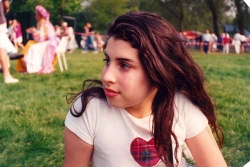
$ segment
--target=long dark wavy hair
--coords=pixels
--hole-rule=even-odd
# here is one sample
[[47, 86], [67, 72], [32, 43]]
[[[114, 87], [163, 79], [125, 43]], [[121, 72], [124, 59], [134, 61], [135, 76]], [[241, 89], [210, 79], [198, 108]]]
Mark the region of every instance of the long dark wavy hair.
[[[178, 33], [171, 24], [158, 15], [154, 13], [131, 11], [114, 19], [114, 21], [110, 24], [107, 35], [108, 35], [108, 39], [112, 37], [130, 42], [133, 48], [139, 49], [139, 58], [142, 63], [148, 78], [151, 83], [158, 88], [158, 90], [152, 104], [153, 124], [152, 134], [153, 134], [156, 145], [156, 149], [159, 156], [167, 166], [173, 166], [172, 162], [169, 158], [170, 147], [168, 147], [171, 142], [171, 137], [172, 135], [176, 143], [176, 147], [174, 149], [174, 156], [178, 164], [177, 154], [177, 150], [179, 146], [176, 135], [172, 130], [172, 127], [174, 115], [174, 99], [175, 91], [178, 91], [182, 93], [196, 106], [200, 109], [207, 118], [210, 125], [218, 138], [219, 146], [222, 146], [224, 136], [222, 130], [216, 123], [216, 119], [212, 102], [205, 90], [204, 85], [204, 76], [202, 70], [194, 61], [184, 46], [184, 41], [179, 37]], [[73, 98], [69, 99], [68, 102], [72, 102], [76, 97], [81, 96], [82, 102], [82, 111], [77, 111], [71, 108], [71, 114], [76, 117], [81, 116], [84, 111], [89, 100], [93, 97], [106, 98], [103, 90], [101, 81], [93, 80], [85, 80], [83, 87], [83, 91], [78, 94]], [[85, 88], [85, 84], [91, 81], [87, 88]], [[221, 135], [218, 134], [220, 130]]]

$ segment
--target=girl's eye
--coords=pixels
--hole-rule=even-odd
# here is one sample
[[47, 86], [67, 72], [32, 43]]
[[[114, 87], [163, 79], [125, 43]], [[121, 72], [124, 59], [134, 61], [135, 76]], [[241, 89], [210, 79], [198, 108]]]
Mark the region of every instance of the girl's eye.
[[127, 69], [131, 68], [131, 66], [125, 63], [120, 63], [120, 67], [123, 69], [127, 70]]
[[108, 65], [110, 64], [110, 59], [106, 58], [102, 60], [107, 64], [105, 65]]

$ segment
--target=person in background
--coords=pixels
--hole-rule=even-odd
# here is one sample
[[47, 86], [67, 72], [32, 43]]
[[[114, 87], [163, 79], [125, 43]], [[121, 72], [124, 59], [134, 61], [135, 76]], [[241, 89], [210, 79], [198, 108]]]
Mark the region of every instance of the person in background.
[[229, 54], [229, 48], [231, 41], [231, 39], [228, 33], [225, 33], [223, 40], [223, 53], [227, 55]]
[[104, 42], [102, 37], [98, 31], [95, 36], [96, 41], [97, 45], [97, 50], [99, 51], [103, 51]]
[[146, 12], [131, 11], [116, 18], [110, 25], [107, 33], [108, 37], [104, 50], [104, 64], [101, 80], [86, 80], [83, 84], [83, 91], [75, 94], [68, 102], [75, 100], [65, 119], [65, 150], [64, 167], [78, 166], [89, 167], [91, 161], [93, 167], [137, 167], [142, 166], [146, 167], [153, 166], [164, 167], [169, 166], [187, 167], [182, 148], [186, 143], [198, 167], [227, 167], [226, 163], [219, 149], [210, 127], [212, 128], [218, 138], [220, 146], [223, 140], [223, 131], [217, 126], [213, 103], [205, 90], [204, 81], [204, 75], [201, 69], [189, 53], [174, 27], [157, 14]]
[[12, 76], [10, 73], [9, 68], [9, 58], [7, 52], [8, 43], [12, 44], [11, 43], [9, 39], [7, 34], [8, 32], [5, 15], [4, 14], [4, 10], [7, 14], [8, 13], [10, 9], [10, 5], [8, 1], [9, 0], [1, 0], [0, 3], [0, 65], [2, 69], [4, 77], [4, 83], [8, 84], [12, 83], [16, 83], [20, 81]]
[[8, 23], [8, 33], [10, 41], [14, 44], [15, 38], [16, 40], [16, 35], [14, 31], [14, 29], [13, 20], [9, 20]]
[[206, 30], [202, 37], [204, 47], [203, 45], [203, 49], [206, 54], [208, 54], [210, 45], [211, 36], [209, 32], [209, 30]]
[[238, 54], [240, 54], [241, 40], [241, 35], [238, 31], [234, 36], [233, 38], [234, 42], [233, 41], [235, 48], [235, 52]]
[[31, 27], [26, 30], [27, 33], [31, 33], [34, 39], [29, 41], [28, 42], [22, 52], [25, 55], [24, 58], [18, 60], [17, 63], [16, 69], [18, 72], [39, 73], [50, 73], [54, 71], [55, 57], [55, 52], [57, 45], [58, 47], [58, 42], [55, 31], [54, 27], [49, 20], [50, 15], [48, 11], [42, 6], [38, 5], [34, 8], [36, 9], [35, 18], [37, 22], [37, 27]]
[[76, 43], [75, 37], [74, 30], [70, 25], [69, 27], [67, 22], [63, 22], [62, 27], [63, 32], [63, 36], [68, 36], [68, 43], [67, 48], [69, 51], [69, 53], [73, 53], [73, 52], [77, 47], [78, 49], [77, 41]]
[[56, 35], [59, 39], [61, 39], [62, 31], [60, 26], [59, 25], [55, 25], [55, 29]]
[[241, 53], [244, 53], [245, 51], [246, 37], [246, 36], [242, 34], [241, 37]]
[[81, 48], [83, 48], [84, 50], [86, 43], [86, 38], [87, 40], [86, 36], [81, 36], [81, 39], [80, 44]]
[[18, 51], [17, 41], [16, 37], [15, 28], [14, 20], [10, 20], [8, 21], [9, 25], [8, 30], [9, 39], [11, 42], [10, 44], [8, 41], [8, 46], [6, 46], [7, 52], [10, 58], [13, 59], [12, 55], [17, 53]]
[[202, 51], [203, 49], [203, 45], [204, 47], [203, 40], [203, 34], [201, 34], [200, 36], [199, 34], [198, 41], [200, 44], [200, 52], [204, 52]]
[[95, 40], [94, 36], [95, 32], [93, 27], [91, 23], [89, 22], [87, 22], [85, 27], [84, 28], [86, 36], [87, 36], [86, 43], [84, 50], [83, 54], [84, 53], [85, 53], [87, 52], [89, 48], [89, 44], [91, 44], [92, 48], [93, 46], [94, 53], [98, 53], [94, 43], [94, 38]]
[[14, 44], [16, 49], [18, 50], [18, 47], [21, 47], [23, 50], [24, 46], [22, 43], [23, 39], [21, 25], [15, 18], [13, 21], [13, 29], [15, 33], [15, 39], [14, 43], [15, 42]]
[[218, 51], [223, 51], [223, 40], [222, 35], [219, 35], [218, 38], [217, 43], [217, 47]]
[[216, 35], [214, 34], [216, 33], [212, 33], [211, 36], [211, 52], [216, 52], [217, 50], [217, 43], [218, 39]]

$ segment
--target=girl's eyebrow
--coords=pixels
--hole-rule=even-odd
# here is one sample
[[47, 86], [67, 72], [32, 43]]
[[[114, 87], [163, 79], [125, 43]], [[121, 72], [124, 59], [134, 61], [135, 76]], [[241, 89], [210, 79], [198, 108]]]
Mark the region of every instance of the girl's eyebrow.
[[115, 58], [120, 61], [135, 62], [133, 60], [125, 58]]
[[[121, 61], [133, 62], [135, 61], [127, 58], [118, 58], [120, 57], [116, 58], [116, 60]], [[104, 51], [104, 55], [109, 58], [109, 55], [105, 52]]]

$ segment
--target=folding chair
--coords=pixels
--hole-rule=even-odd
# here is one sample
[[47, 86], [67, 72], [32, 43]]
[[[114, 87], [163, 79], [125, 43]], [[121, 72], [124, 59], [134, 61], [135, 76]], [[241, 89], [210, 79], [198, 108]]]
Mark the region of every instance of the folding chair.
[[63, 72], [63, 68], [61, 60], [61, 55], [62, 57], [64, 62], [65, 70], [69, 69], [68, 68], [65, 55], [66, 51], [67, 51], [68, 37], [62, 37], [56, 50], [57, 57], [58, 59], [59, 65], [61, 72]]

